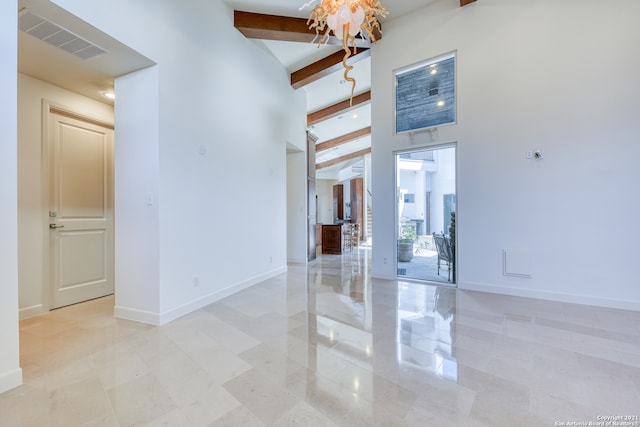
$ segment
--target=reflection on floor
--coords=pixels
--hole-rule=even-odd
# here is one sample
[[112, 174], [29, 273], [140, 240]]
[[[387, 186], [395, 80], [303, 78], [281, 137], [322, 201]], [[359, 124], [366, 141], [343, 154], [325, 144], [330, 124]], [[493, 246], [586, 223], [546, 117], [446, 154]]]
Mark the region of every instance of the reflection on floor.
[[359, 249], [344, 255], [322, 256], [308, 266], [291, 265], [288, 272], [158, 328], [112, 318], [113, 297], [92, 301], [21, 322], [21, 352], [26, 384], [0, 396], [0, 424], [4, 426], [287, 426], [553, 426], [557, 422], [596, 422], [599, 416], [640, 415], [640, 313], [463, 291], [452, 288], [370, 279], [370, 250]]

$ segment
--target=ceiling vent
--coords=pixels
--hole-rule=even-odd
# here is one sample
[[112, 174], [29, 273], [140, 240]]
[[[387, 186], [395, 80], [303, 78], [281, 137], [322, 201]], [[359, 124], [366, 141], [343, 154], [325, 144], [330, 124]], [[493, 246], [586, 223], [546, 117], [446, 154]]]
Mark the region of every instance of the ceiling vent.
[[352, 173], [363, 173], [364, 171], [364, 161], [362, 160], [357, 161], [359, 162], [354, 163], [351, 167]]
[[108, 52], [94, 44], [93, 44], [56, 24], [34, 13], [27, 9], [23, 9], [19, 14], [19, 30], [31, 35], [52, 45], [76, 56], [83, 60], [86, 60]]

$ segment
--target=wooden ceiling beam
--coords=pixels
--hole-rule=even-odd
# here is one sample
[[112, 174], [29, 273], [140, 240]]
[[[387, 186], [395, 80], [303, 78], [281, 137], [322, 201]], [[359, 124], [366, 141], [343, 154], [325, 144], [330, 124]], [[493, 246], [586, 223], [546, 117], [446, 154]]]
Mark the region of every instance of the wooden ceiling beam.
[[460, 0], [460, 6], [462, 7], [466, 5], [474, 2], [478, 0]]
[[320, 143], [316, 145], [316, 152], [324, 151], [343, 144], [356, 140], [360, 138], [371, 134], [371, 126], [355, 131], [327, 141]]
[[[318, 37], [315, 29], [310, 29], [307, 19], [274, 15], [254, 13], [234, 10], [234, 25], [245, 37], [253, 39], [273, 40], [309, 43], [315, 41], [319, 41], [322, 34]], [[370, 47], [370, 42], [359, 35], [356, 38], [356, 46], [361, 47]], [[342, 41], [333, 36], [329, 36], [325, 43], [342, 46]], [[376, 40], [379, 39], [380, 34], [376, 34]]]
[[349, 99], [345, 100], [309, 114], [307, 116], [307, 125], [310, 126], [348, 112], [353, 109], [371, 103], [371, 91], [367, 91], [353, 97], [353, 101], [351, 105]]
[[366, 155], [367, 154], [371, 153], [371, 148], [368, 148], [352, 153], [330, 160], [320, 163], [316, 164], [316, 170], [326, 168], [342, 162]]
[[[291, 85], [294, 89], [298, 89], [304, 86], [314, 82], [344, 68], [343, 64], [343, 60], [345, 53], [343, 49], [322, 59], [291, 73], [290, 79]], [[362, 48], [357, 50], [356, 54], [352, 54], [347, 61], [347, 65], [352, 65], [371, 56], [369, 48]]]
[[[310, 29], [308, 19], [256, 13], [234, 10], [234, 25], [245, 37], [254, 39], [299, 42], [319, 42], [324, 34], [318, 35], [315, 29]], [[341, 69], [344, 55], [344, 51], [339, 51], [290, 74], [291, 84], [294, 89], [298, 89]], [[370, 56], [370, 41], [358, 34], [354, 40], [357, 47], [357, 52], [349, 57], [347, 63], [351, 65]], [[330, 35], [323, 43], [342, 46], [342, 40]], [[383, 36], [377, 29], [374, 35], [376, 40], [380, 40]]]

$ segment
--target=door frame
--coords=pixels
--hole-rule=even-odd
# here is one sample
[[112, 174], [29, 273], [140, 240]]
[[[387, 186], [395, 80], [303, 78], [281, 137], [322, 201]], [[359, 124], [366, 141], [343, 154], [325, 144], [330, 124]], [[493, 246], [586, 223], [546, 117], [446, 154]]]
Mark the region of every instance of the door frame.
[[[414, 146], [406, 149], [396, 150], [392, 152], [393, 159], [394, 181], [393, 201], [394, 211], [394, 249], [393, 253], [395, 277], [396, 280], [411, 281], [447, 286], [458, 287], [459, 258], [458, 241], [460, 221], [459, 214], [459, 194], [458, 190], [459, 174], [459, 168], [458, 145], [457, 141], [445, 143], [434, 143]], [[456, 206], [456, 231], [454, 239], [454, 245], [456, 249], [454, 255], [454, 263], [455, 269], [452, 274], [456, 282], [450, 283], [432, 281], [398, 276], [398, 263], [397, 250], [398, 246], [399, 214], [398, 191], [399, 179], [397, 159], [400, 154], [422, 151], [443, 149], [448, 148], [455, 148], [455, 154], [454, 158], [455, 164], [455, 184]]]
[[[54, 295], [50, 280], [50, 236], [49, 223], [50, 171], [50, 151], [51, 137], [50, 133], [51, 119], [50, 115], [55, 114], [60, 115], [110, 129], [115, 131], [115, 124], [86, 115], [47, 99], [43, 97], [42, 101], [41, 118], [42, 123], [41, 130], [41, 178], [42, 192], [41, 196], [42, 210], [42, 223], [41, 221], [43, 248], [43, 272], [42, 291], [43, 313], [50, 312], [53, 306]], [[115, 156], [113, 156], [112, 167], [111, 180], [114, 181], [115, 163]], [[112, 181], [113, 194], [111, 194], [115, 203], [115, 185]], [[113, 209], [113, 226], [115, 230], [115, 209]], [[115, 265], [111, 273], [115, 279]], [[115, 150], [115, 136], [113, 142], [113, 150]], [[115, 231], [113, 237], [115, 241]], [[115, 263], [115, 255], [113, 258]]]

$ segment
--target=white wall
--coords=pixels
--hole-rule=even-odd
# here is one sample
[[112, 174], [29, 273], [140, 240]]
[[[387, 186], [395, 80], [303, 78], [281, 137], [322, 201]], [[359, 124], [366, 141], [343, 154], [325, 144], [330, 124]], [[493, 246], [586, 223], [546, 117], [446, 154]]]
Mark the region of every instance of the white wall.
[[[580, 2], [551, 0], [482, 0], [460, 9], [458, 0], [446, 0], [385, 25], [385, 35], [372, 52], [372, 150], [375, 228], [372, 273], [377, 277], [394, 278], [394, 260], [393, 228], [381, 224], [393, 224], [393, 151], [411, 147], [408, 135], [393, 136], [393, 70], [448, 52], [457, 50], [457, 124], [439, 128], [437, 143], [458, 142], [458, 281], [461, 288], [629, 308], [640, 309], [640, 264], [637, 260], [640, 223], [637, 219], [640, 203], [638, 159], [640, 155], [638, 112], [640, 108], [640, 86], [636, 71], [640, 68], [640, 34], [637, 30], [640, 2], [629, 0]], [[502, 249], [519, 249], [531, 255], [532, 278], [507, 277], [502, 274]], [[526, 151], [539, 148], [545, 157], [540, 161], [524, 159]], [[416, 136], [416, 145], [427, 144], [427, 134]]]
[[[119, 315], [153, 323], [163, 323], [243, 288], [285, 271], [287, 258], [286, 245], [286, 142], [305, 149], [305, 93], [295, 93], [282, 66], [233, 27], [233, 13], [224, 3], [195, 0], [178, 3], [169, 0], [132, 2], [126, 0], [86, 2], [82, 0], [55, 0], [59, 5], [149, 58], [158, 64], [158, 179], [148, 187], [157, 186], [158, 226], [157, 230], [159, 297], [158, 307], [148, 311], [144, 302], [134, 297], [126, 306], [118, 306]], [[132, 99], [122, 101], [117, 92], [116, 117], [124, 117], [133, 113], [139, 103]], [[123, 203], [145, 203], [146, 194], [139, 194], [137, 200], [120, 198], [116, 187], [116, 222]], [[115, 238], [126, 244], [125, 236], [117, 233]], [[149, 123], [142, 123], [143, 132], [151, 127]], [[146, 155], [137, 162], [150, 162]], [[122, 172], [116, 162], [116, 175]]]
[[[399, 202], [400, 206], [399, 213], [400, 217], [406, 219], [415, 219], [417, 214], [415, 199], [417, 198], [417, 190], [418, 180], [421, 180], [423, 176], [422, 172], [407, 170], [401, 170], [399, 173], [399, 190], [403, 198]], [[408, 203], [404, 201], [406, 194], [414, 194], [414, 203]]]
[[318, 179], [316, 182], [316, 190], [318, 197], [318, 218], [317, 222], [321, 224], [334, 224], [333, 211], [333, 185], [339, 183], [335, 180]]
[[307, 157], [305, 152], [295, 152], [287, 154], [287, 261], [294, 263], [307, 263], [307, 242], [308, 238], [307, 229], [308, 225], [307, 216]]
[[347, 203], [350, 203], [351, 194], [351, 189], [350, 180], [345, 180], [347, 181], [340, 181], [337, 183], [342, 184], [343, 188], [343, 219], [350, 218], [351, 212], [350, 208], [347, 205]]
[[48, 230], [44, 229], [47, 216], [47, 189], [43, 187], [42, 165], [43, 151], [42, 130], [43, 100], [47, 100], [52, 105], [64, 108], [107, 123], [113, 123], [113, 107], [74, 93], [22, 74], [18, 74], [18, 180], [19, 296], [20, 319], [40, 314], [50, 309], [47, 291], [43, 286], [48, 279], [43, 269], [46, 241]]
[[160, 196], [159, 179], [160, 174], [159, 99], [159, 69], [155, 66], [117, 78], [115, 84], [118, 106], [115, 118], [117, 125], [115, 132], [115, 271], [115, 315], [150, 323], [158, 323], [157, 312], [160, 305], [159, 228], [160, 205], [164, 202]]
[[0, 2], [0, 94], [0, 130], [0, 202], [0, 225], [0, 298], [0, 393], [18, 386], [22, 383], [22, 372], [19, 365], [18, 311], [18, 259], [17, 206], [17, 79], [17, 25], [16, 4], [12, 2]]

